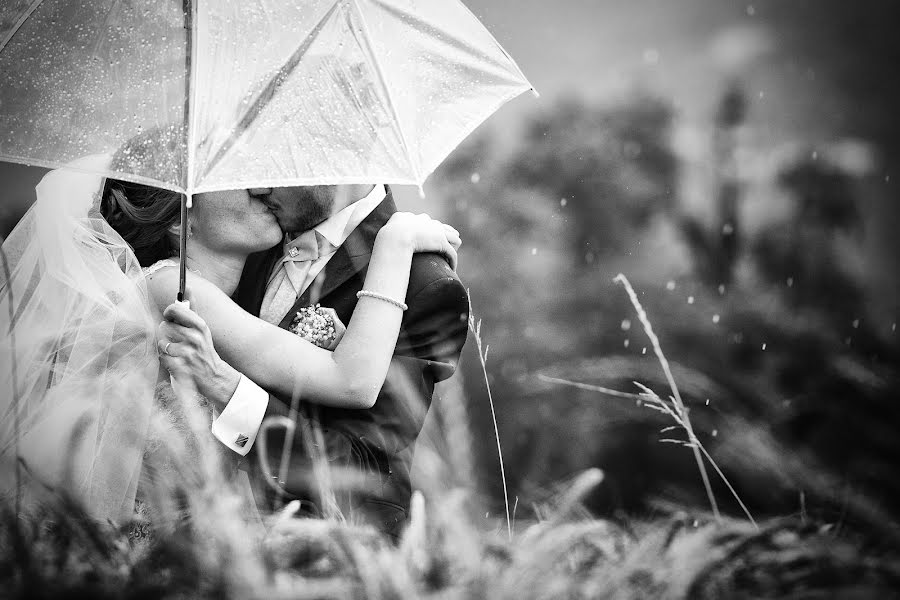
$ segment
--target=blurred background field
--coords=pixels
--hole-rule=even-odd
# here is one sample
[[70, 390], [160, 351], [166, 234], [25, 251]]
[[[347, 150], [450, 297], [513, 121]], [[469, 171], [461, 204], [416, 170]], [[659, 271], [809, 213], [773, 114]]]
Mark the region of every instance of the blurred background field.
[[[629, 401], [547, 382], [541, 374], [636, 393], [635, 380], [668, 395], [663, 374], [622, 288], [611, 281], [621, 271], [634, 283], [673, 367], [699, 437], [758, 516], [815, 513], [827, 520], [847, 519], [852, 498], [863, 496], [895, 517], [899, 491], [894, 474], [898, 465], [898, 316], [900, 312], [900, 206], [896, 194], [900, 151], [898, 47], [893, 30], [900, 10], [892, 1], [838, 2], [596, 1], [549, 3], [525, 0], [513, 11], [494, 2], [471, 2], [472, 8], [520, 63], [542, 96], [521, 98], [473, 135], [427, 184], [426, 209], [452, 222], [463, 234], [460, 268], [490, 348], [488, 364], [511, 492], [521, 517], [558, 482], [589, 466], [603, 469], [607, 477], [589, 498], [588, 506], [601, 515], [653, 513], [669, 505], [707, 506], [691, 451], [659, 441], [668, 418]], [[468, 344], [456, 385], [439, 402], [465, 398], [471, 414], [480, 485], [501, 515], [502, 493], [489, 409], [474, 344]], [[739, 511], [720, 484], [715, 491], [729, 513]], [[405, 208], [423, 205], [410, 191]]]
[[[533, 523], [556, 493], [587, 468], [601, 469], [605, 477], [583, 500], [592, 515], [616, 519], [669, 517], [681, 510], [705, 512], [709, 507], [691, 450], [660, 440], [684, 435], [660, 431], [673, 423], [640, 403], [549, 381], [553, 377], [637, 394], [639, 381], [664, 398], [669, 394], [662, 370], [616, 274], [630, 278], [659, 336], [699, 437], [757, 518], [794, 517], [898, 543], [900, 391], [900, 234], [900, 119], [899, 44], [894, 42], [900, 9], [893, 0], [769, 0], [745, 2], [710, 0], [562, 0], [558, 2], [470, 0], [467, 4], [505, 46], [542, 95], [521, 97], [473, 134], [428, 181], [424, 201], [411, 188], [397, 191], [402, 209], [428, 212], [460, 228], [464, 241], [459, 267], [490, 350], [486, 361], [506, 467], [509, 499], [521, 528]], [[472, 472], [462, 481], [484, 502], [487, 526], [505, 530], [504, 499], [491, 413], [476, 346], [470, 338], [456, 377], [441, 387], [419, 445], [453, 454], [455, 444], [472, 444]], [[20, 199], [0, 207], [4, 235], [26, 207], [42, 170], [0, 164], [0, 177]], [[721, 481], [713, 476], [713, 488], [724, 512], [740, 519], [742, 513]], [[434, 478], [433, 464], [420, 457], [416, 476], [424, 488]], [[466, 407], [468, 432], [451, 436], [456, 407]]]

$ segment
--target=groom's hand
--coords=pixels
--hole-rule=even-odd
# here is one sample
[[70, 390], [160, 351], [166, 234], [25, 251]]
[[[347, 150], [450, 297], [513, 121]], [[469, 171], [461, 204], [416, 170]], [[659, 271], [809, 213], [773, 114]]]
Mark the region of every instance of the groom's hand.
[[201, 317], [190, 309], [188, 303], [174, 302], [163, 311], [164, 321], [160, 323], [158, 330], [158, 343], [161, 364], [174, 376], [192, 380], [200, 393], [214, 404], [219, 411], [223, 409], [234, 393], [240, 380], [240, 373], [220, 358], [215, 349], [209, 328]]

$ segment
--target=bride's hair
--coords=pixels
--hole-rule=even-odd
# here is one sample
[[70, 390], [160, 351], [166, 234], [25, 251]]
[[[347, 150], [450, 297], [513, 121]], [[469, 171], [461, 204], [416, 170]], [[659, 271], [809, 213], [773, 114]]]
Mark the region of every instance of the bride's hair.
[[141, 266], [148, 266], [158, 261], [172, 256], [177, 253], [177, 247], [169, 228], [180, 223], [180, 194], [171, 191], [140, 184], [107, 178], [101, 198], [100, 210], [103, 217], [132, 248]]
[[[107, 178], [101, 197], [100, 210], [103, 217], [132, 248], [141, 266], [148, 266], [177, 253], [177, 244], [169, 229], [180, 222], [180, 194], [151, 186]], [[158, 176], [178, 180], [182, 169], [176, 158], [179, 154], [179, 147], [183, 142], [183, 128], [175, 126], [162, 126], [150, 129], [130, 139], [113, 157], [112, 168], [119, 172], [142, 173], [151, 171]]]

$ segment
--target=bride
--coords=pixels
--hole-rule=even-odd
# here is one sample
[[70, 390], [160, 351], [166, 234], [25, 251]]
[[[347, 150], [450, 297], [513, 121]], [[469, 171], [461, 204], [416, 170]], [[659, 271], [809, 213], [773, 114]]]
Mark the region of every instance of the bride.
[[[196, 195], [189, 219], [187, 299], [191, 309], [173, 301], [178, 287], [179, 195], [164, 190], [102, 178], [76, 169], [97, 169], [95, 157], [49, 173], [38, 186], [36, 202], [2, 246], [9, 268], [0, 281], [0, 384], [4, 385], [0, 406], [0, 465], [5, 472], [0, 494], [40, 498], [47, 490], [63, 490], [78, 499], [94, 518], [119, 522], [132, 516], [157, 382], [173, 380], [173, 386], [204, 392], [213, 381], [235, 387], [243, 377], [274, 393], [337, 407], [361, 409], [372, 405], [384, 380], [401, 323], [402, 310], [377, 296], [404, 299], [413, 252], [443, 252], [454, 262], [460, 239], [455, 229], [422, 215], [396, 213], [378, 233], [364, 287], [374, 294], [362, 298], [338, 345], [329, 351], [242, 311], [231, 299], [248, 255], [279, 244], [283, 236], [274, 215], [246, 189]], [[215, 352], [199, 362], [228, 375], [213, 379], [186, 368], [188, 356], [195, 347], [215, 347]]]

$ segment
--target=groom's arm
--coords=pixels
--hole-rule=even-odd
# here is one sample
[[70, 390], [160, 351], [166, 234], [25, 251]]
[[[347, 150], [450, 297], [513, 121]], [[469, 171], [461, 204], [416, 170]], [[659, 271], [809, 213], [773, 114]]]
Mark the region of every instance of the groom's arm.
[[385, 383], [376, 401], [376, 407], [380, 404], [389, 410], [379, 411], [378, 418], [372, 425], [359, 432], [389, 454], [395, 454], [412, 445], [418, 436], [431, 403], [435, 384], [448, 378], [455, 372], [468, 330], [469, 304], [467, 291], [457, 276], [441, 256], [421, 253], [414, 261], [410, 289], [406, 302], [409, 308], [405, 315], [397, 345]]
[[[407, 358], [418, 361], [417, 367], [434, 383], [442, 381], [453, 375], [467, 336], [469, 309], [468, 293], [456, 275], [441, 257], [438, 270], [432, 265], [429, 280], [407, 298], [408, 310], [404, 317], [402, 328], [394, 354], [396, 358]], [[438, 261], [433, 258], [429, 261]]]

